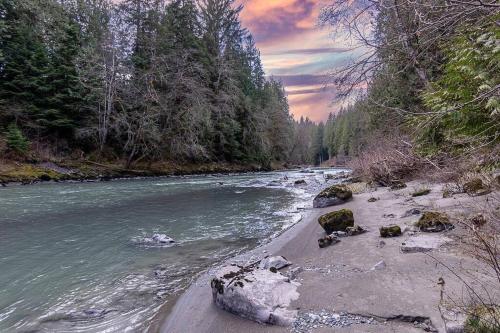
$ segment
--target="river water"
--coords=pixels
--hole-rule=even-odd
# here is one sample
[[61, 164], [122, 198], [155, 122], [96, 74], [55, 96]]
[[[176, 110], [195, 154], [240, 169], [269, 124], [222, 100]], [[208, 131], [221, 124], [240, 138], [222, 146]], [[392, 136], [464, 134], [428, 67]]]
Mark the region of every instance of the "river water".
[[[323, 173], [333, 173], [341, 171], [331, 169], [305, 173], [295, 171], [215, 176], [201, 176], [116, 180], [110, 182], [80, 183], [47, 183], [30, 186], [14, 186], [0, 189], [0, 332], [145, 332], [159, 307], [185, 288], [202, 271], [216, 263], [268, 241], [300, 219], [302, 208], [311, 206], [311, 197], [325, 182]], [[175, 243], [167, 244], [151, 241], [152, 234], [164, 234], [174, 239]], [[296, 186], [292, 183], [298, 179], [306, 179], [308, 186]]]

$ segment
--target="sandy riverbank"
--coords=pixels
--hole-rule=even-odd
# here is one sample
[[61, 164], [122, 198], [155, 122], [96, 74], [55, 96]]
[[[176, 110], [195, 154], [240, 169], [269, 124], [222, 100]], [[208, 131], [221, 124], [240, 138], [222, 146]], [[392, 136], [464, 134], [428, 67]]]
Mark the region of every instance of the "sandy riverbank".
[[[480, 205], [488, 196], [472, 197], [462, 194], [449, 198], [443, 198], [440, 184], [428, 185], [431, 190], [429, 195], [413, 198], [409, 195], [422, 184], [416, 181], [408, 184], [407, 188], [395, 191], [380, 187], [375, 191], [355, 195], [353, 200], [339, 206], [309, 210], [304, 219], [272, 242], [236, 258], [229, 262], [248, 263], [270, 254], [283, 255], [294, 264], [289, 269], [300, 267], [304, 269], [298, 276], [300, 298], [289, 307], [299, 310], [299, 316], [320, 312], [336, 314], [341, 313], [360, 315], [369, 319], [369, 323], [354, 323], [341, 327], [310, 326], [313, 332], [422, 332], [425, 325], [417, 325], [413, 323], [429, 319], [439, 332], [444, 332], [444, 324], [438, 308], [441, 286], [437, 283], [441, 277], [446, 281], [445, 289], [447, 294], [459, 298], [462, 291], [462, 283], [446, 268], [437, 261], [444, 263], [450, 268], [459, 271], [477, 270], [479, 264], [461, 252], [457, 240], [462, 230], [458, 227], [449, 232], [436, 234], [449, 240], [444, 246], [427, 253], [403, 253], [400, 245], [411, 237], [409, 232], [400, 237], [384, 239], [379, 237], [378, 227], [396, 222], [403, 228], [412, 224], [418, 219], [418, 215], [402, 217], [411, 208], [444, 211], [454, 217], [468, 210], [470, 205]], [[236, 316], [219, 309], [213, 304], [210, 286], [210, 271], [200, 277], [178, 300], [168, 312], [168, 316], [154, 327], [153, 331], [173, 333], [180, 332], [208, 332], [212, 333], [233, 332], [289, 332], [292, 328], [262, 325]], [[316, 240], [325, 234], [316, 221], [320, 214], [347, 207], [353, 211], [356, 223], [368, 229], [368, 233], [342, 239], [340, 243], [320, 250]], [[372, 271], [373, 266], [383, 260], [386, 268]], [[380, 199], [371, 203], [366, 200], [372, 197]], [[490, 290], [493, 294], [500, 291]]]

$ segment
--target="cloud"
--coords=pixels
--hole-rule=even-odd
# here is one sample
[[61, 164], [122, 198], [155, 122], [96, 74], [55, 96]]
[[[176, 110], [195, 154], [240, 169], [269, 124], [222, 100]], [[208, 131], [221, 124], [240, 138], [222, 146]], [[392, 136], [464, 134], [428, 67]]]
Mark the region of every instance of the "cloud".
[[290, 105], [290, 109], [296, 119], [304, 115], [315, 121], [322, 121], [326, 120], [330, 112], [336, 112], [340, 107], [341, 103], [334, 103], [335, 91], [333, 87], [327, 86], [330, 80], [327, 74], [334, 68], [345, 64], [359, 51], [351, 48], [347, 42], [347, 36], [340, 36], [333, 40], [330, 31], [318, 28], [317, 21], [323, 0], [239, 0], [244, 7], [240, 15], [244, 27], [248, 28], [252, 34], [261, 53], [262, 62], [267, 75], [281, 81], [285, 87]]
[[330, 78], [326, 75], [302, 74], [300, 75], [273, 75], [272, 77], [276, 80], [280, 81], [283, 85], [288, 86], [301, 86], [326, 84]]
[[272, 51], [268, 53], [263, 54], [266, 55], [280, 55], [295, 54], [310, 55], [321, 54], [328, 53], [326, 54], [335, 53], [342, 53], [352, 51], [354, 50], [351, 48], [329, 47], [324, 47], [322, 48], [318, 48], [296, 49], [284, 50], [276, 51]]

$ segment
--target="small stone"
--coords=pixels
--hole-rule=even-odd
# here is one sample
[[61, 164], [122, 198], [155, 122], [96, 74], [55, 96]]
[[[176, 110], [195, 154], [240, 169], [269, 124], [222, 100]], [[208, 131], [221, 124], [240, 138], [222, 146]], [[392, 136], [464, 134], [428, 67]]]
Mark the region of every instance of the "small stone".
[[380, 227], [379, 231], [381, 237], [393, 237], [400, 236], [401, 234], [401, 228], [397, 225], [394, 224], [392, 225]]
[[379, 262], [373, 266], [371, 270], [382, 270], [386, 268], [386, 265], [384, 261], [383, 260]]
[[330, 236], [326, 236], [320, 239], [318, 239], [318, 244], [320, 248], [324, 248], [333, 244], [340, 242], [340, 241], [337, 237], [333, 235], [328, 235]]
[[422, 213], [422, 210], [418, 208], [412, 208], [404, 213], [401, 217], [402, 218], [404, 218], [409, 217], [414, 215], [418, 215]]
[[478, 214], [470, 218], [470, 223], [476, 227], [480, 227], [487, 223], [487, 221], [485, 217], [482, 214]]

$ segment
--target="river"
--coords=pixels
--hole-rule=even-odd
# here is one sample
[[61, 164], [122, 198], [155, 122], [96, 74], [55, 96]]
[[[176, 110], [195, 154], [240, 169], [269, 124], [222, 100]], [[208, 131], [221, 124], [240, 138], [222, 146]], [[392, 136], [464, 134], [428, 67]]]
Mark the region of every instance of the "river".
[[[300, 219], [302, 208], [311, 206], [311, 197], [325, 182], [323, 172], [334, 173], [341, 170], [314, 170], [314, 174], [295, 171], [229, 175], [152, 178], [80, 183], [46, 183], [29, 186], [13, 186], [0, 189], [0, 332], [145, 332], [159, 307], [185, 288], [202, 271], [216, 263], [268, 241]], [[176, 241], [171, 244], [154, 242], [150, 238], [155, 234], [165, 234]], [[296, 179], [306, 179], [308, 186], [293, 185]]]

